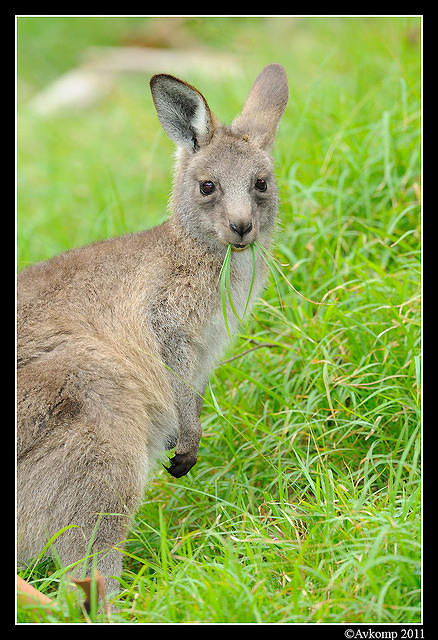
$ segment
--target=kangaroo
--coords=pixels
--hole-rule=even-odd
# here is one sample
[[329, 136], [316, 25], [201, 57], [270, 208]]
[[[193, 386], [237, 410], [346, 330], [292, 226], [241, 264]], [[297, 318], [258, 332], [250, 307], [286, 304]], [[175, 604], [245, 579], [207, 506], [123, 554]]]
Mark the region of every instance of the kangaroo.
[[[231, 292], [234, 306], [241, 314], [247, 302], [253, 267], [250, 244], [256, 240], [269, 248], [279, 204], [271, 152], [276, 132], [288, 99], [287, 76], [281, 64], [269, 64], [257, 76], [241, 112], [228, 127], [220, 123], [197, 88], [169, 74], [154, 75], [149, 83], [160, 125], [177, 146], [176, 165], [168, 220], [152, 229], [102, 241], [69, 251], [21, 270], [17, 279], [17, 457], [17, 555], [20, 563], [29, 562], [56, 533], [52, 546], [65, 567], [93, 554], [99, 571], [107, 578], [107, 589], [118, 591], [123, 555], [116, 547], [124, 544], [132, 516], [140, 504], [147, 478], [166, 450], [176, 449], [167, 469], [175, 479], [185, 475], [196, 463], [201, 435], [200, 412], [209, 374], [230, 340], [223, 319], [218, 279], [227, 249], [231, 243]], [[251, 303], [263, 288], [267, 270], [258, 254]], [[229, 312], [229, 328], [236, 333], [238, 320]]]

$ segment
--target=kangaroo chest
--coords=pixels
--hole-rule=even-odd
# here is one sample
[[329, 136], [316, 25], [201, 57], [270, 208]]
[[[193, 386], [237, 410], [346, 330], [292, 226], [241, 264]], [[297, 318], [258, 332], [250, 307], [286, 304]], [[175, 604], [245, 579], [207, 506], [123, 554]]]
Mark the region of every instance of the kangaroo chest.
[[205, 381], [230, 343], [230, 334], [234, 336], [242, 325], [239, 319], [246, 321], [255, 300], [262, 290], [265, 279], [265, 268], [260, 259], [256, 259], [254, 281], [250, 297], [251, 284], [253, 276], [254, 265], [251, 250], [232, 254], [232, 268], [230, 280], [230, 291], [225, 287], [225, 308], [224, 308], [219, 284], [214, 294], [217, 300], [213, 311], [206, 321], [203, 327], [199, 352], [198, 371], [197, 380], [201, 386]]

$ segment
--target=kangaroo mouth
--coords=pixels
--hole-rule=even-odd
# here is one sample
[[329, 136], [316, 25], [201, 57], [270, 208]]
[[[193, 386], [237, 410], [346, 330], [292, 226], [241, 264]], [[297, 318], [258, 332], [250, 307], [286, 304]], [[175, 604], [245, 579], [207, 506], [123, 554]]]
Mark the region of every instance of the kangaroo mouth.
[[232, 250], [235, 251], [243, 251], [249, 247], [250, 246], [249, 242], [248, 244], [241, 244], [235, 243], [237, 244], [232, 244]]

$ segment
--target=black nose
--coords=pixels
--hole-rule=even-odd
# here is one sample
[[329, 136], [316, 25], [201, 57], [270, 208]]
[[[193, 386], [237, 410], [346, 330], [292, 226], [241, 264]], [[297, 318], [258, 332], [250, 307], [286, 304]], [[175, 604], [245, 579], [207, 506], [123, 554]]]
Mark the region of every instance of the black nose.
[[248, 223], [242, 223], [238, 225], [236, 225], [232, 223], [229, 224], [229, 228], [234, 232], [241, 236], [242, 238], [245, 234], [249, 233], [252, 229], [252, 223], [250, 222]]

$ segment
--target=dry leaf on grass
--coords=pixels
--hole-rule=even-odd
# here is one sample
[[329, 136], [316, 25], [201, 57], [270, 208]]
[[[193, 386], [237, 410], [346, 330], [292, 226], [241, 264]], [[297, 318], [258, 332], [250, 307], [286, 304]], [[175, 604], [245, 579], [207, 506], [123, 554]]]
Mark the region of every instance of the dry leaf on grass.
[[[84, 606], [87, 613], [91, 611], [91, 592], [93, 581], [93, 577], [88, 577], [81, 579], [74, 578], [70, 577], [70, 581], [76, 585], [82, 588], [84, 592], [86, 597], [84, 602]], [[108, 604], [105, 597], [105, 581], [103, 576], [96, 570], [94, 580], [95, 578], [97, 589], [97, 596], [102, 600], [104, 607], [105, 613], [108, 613]]]

